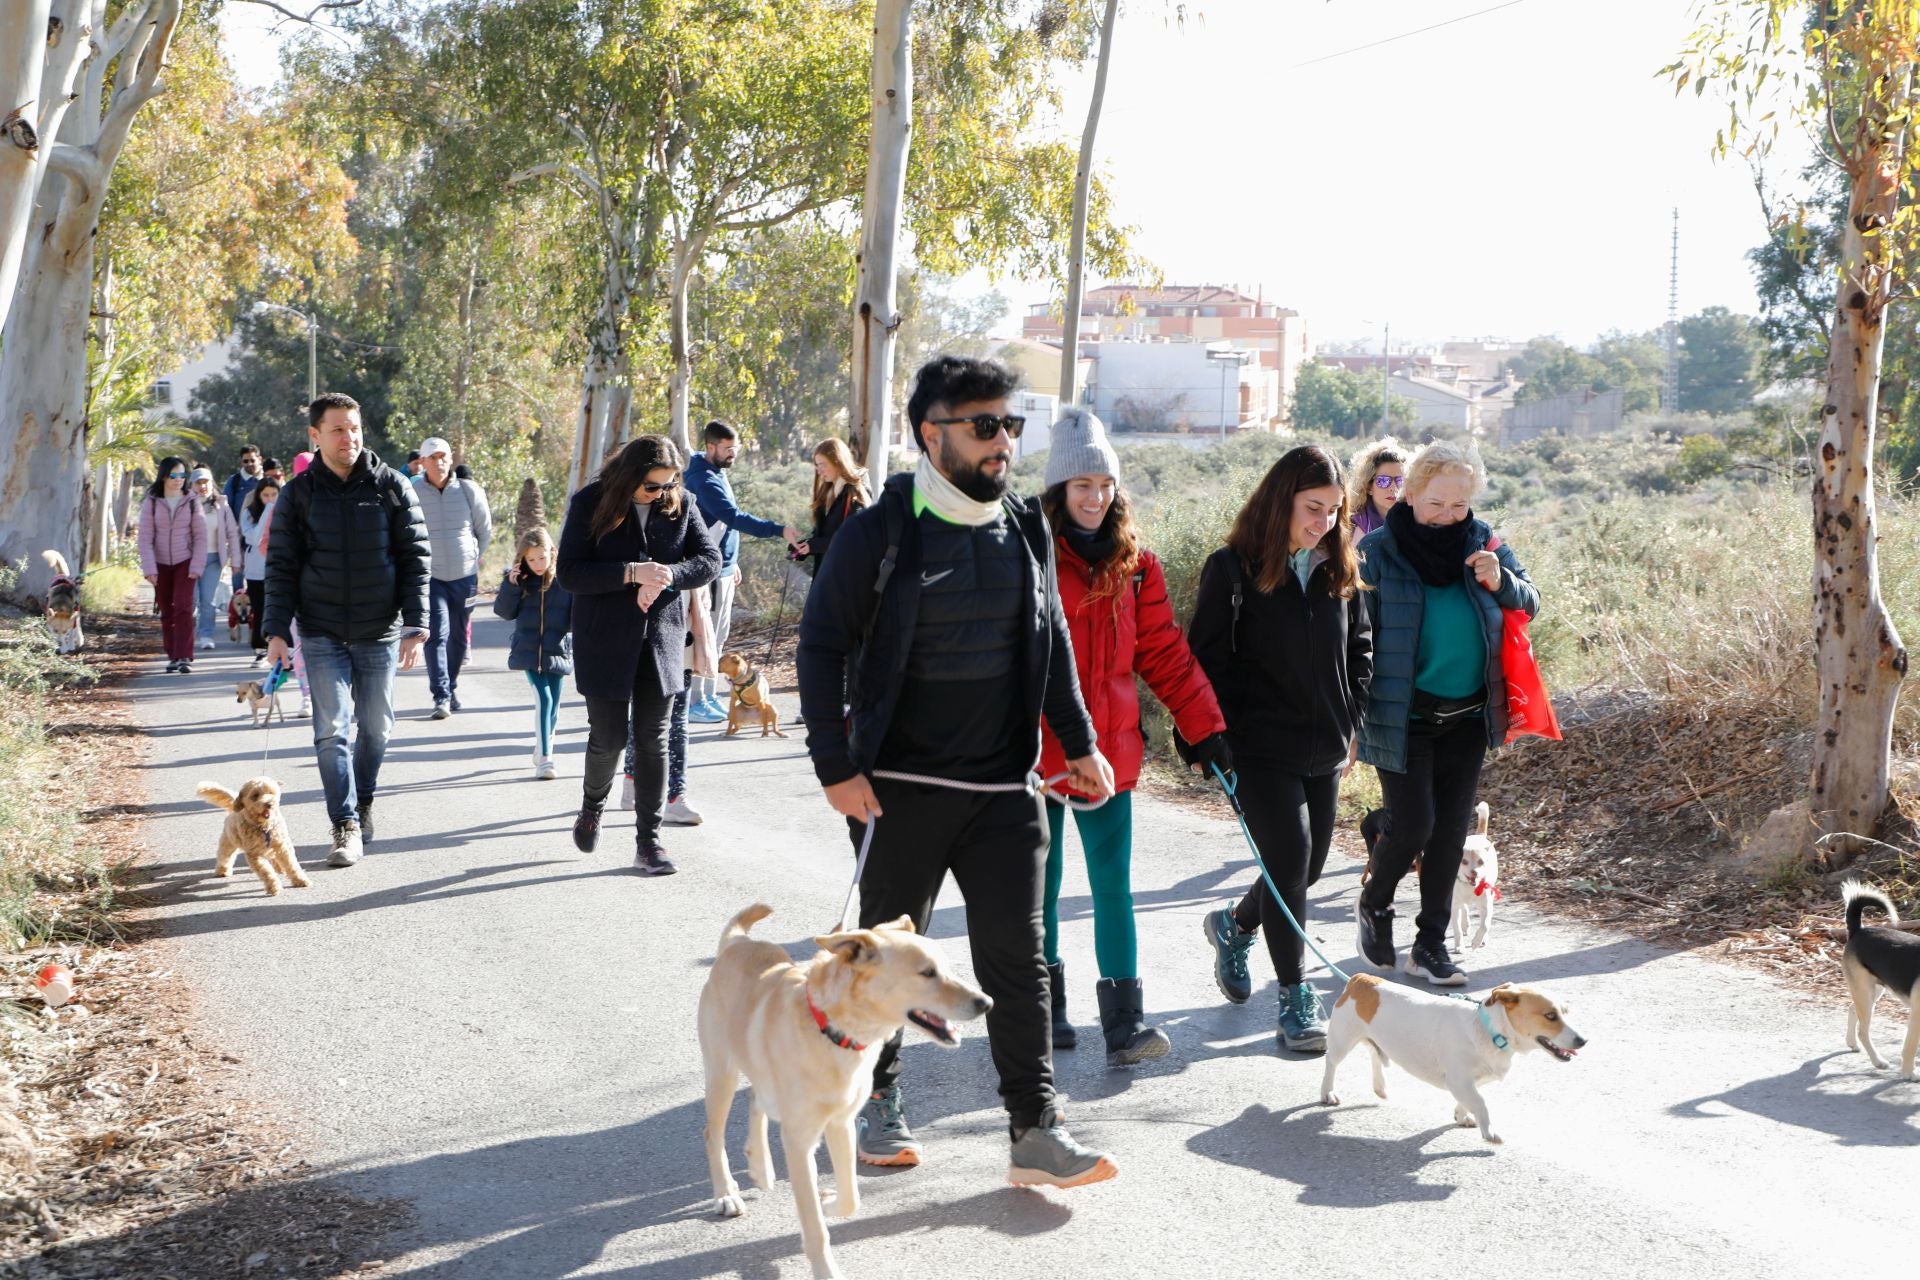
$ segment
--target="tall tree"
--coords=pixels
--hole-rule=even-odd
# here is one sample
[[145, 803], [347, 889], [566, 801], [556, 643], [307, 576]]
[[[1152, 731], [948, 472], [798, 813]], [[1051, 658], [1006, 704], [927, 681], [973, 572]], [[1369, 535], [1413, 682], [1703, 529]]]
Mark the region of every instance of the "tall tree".
[[[1837, 255], [1836, 311], [1831, 325], [1820, 433], [1814, 456], [1813, 508], [1815, 541], [1814, 607], [1818, 704], [1810, 785], [1810, 812], [1837, 861], [1864, 849], [1890, 806], [1891, 724], [1909, 658], [1880, 595], [1873, 467], [1884, 337], [1905, 238], [1920, 214], [1911, 198], [1917, 166], [1910, 135], [1916, 104], [1914, 73], [1920, 54], [1920, 7], [1907, 0], [1860, 0], [1845, 4], [1817, 4], [1804, 31], [1792, 33], [1800, 10], [1786, 0], [1716, 0], [1669, 71], [1679, 93], [1690, 81], [1719, 87], [1730, 106], [1730, 120], [1715, 142], [1719, 152], [1742, 147], [1751, 157], [1765, 152], [1783, 112], [1813, 130], [1848, 177], [1849, 203]], [[1771, 100], [1764, 92], [1769, 77], [1777, 87]]]
[[1107, 0], [1101, 20], [1096, 76], [1081, 139], [1072, 211], [1063, 316], [1062, 351], [1058, 381], [1059, 398], [1063, 406], [1074, 404], [1078, 397], [1079, 334], [1084, 278], [1086, 225], [1093, 178], [1092, 163], [1094, 145], [1104, 103], [1112, 53], [1112, 43], [1118, 19], [1119, 0]]
[[1751, 319], [1716, 305], [1679, 321], [1679, 407], [1682, 411], [1726, 415], [1750, 409], [1756, 389], [1755, 376], [1760, 354], [1760, 340]]

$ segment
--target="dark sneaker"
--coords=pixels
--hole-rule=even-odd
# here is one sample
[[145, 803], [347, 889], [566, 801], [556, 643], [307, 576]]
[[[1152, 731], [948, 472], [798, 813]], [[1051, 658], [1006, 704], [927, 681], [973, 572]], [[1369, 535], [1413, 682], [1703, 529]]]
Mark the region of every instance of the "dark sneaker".
[[357, 824], [351, 820], [334, 824], [331, 849], [327, 862], [328, 867], [343, 868], [352, 866], [362, 859], [363, 849], [361, 833]]
[[909, 1167], [920, 1165], [922, 1149], [904, 1119], [902, 1087], [897, 1084], [870, 1096], [857, 1116], [856, 1127], [858, 1140], [857, 1155], [860, 1163], [888, 1167]]
[[1065, 1128], [1057, 1108], [1048, 1108], [1035, 1126], [1014, 1133], [1009, 1171], [1009, 1183], [1018, 1186], [1037, 1186], [1074, 1187], [1109, 1180], [1117, 1175], [1118, 1168], [1106, 1154], [1089, 1149], [1075, 1141]]
[[1047, 965], [1051, 1002], [1051, 1036], [1053, 1049], [1073, 1050], [1077, 1044], [1077, 1033], [1068, 1014], [1064, 978], [1064, 963]]
[[1280, 994], [1278, 1038], [1284, 1048], [1301, 1052], [1324, 1052], [1326, 1048], [1327, 1030], [1323, 1006], [1317, 991], [1311, 984], [1303, 982], [1283, 989]]
[[450, 693], [448, 700], [448, 705], [451, 711], [456, 713], [463, 710], [462, 704], [456, 693]]
[[165, 673], [170, 674], [177, 673], [180, 665], [177, 660], [169, 660], [165, 669]]
[[1411, 975], [1424, 978], [1430, 983], [1437, 986], [1457, 987], [1466, 985], [1468, 977], [1466, 972], [1453, 963], [1444, 942], [1429, 943], [1416, 941], [1410, 949], [1406, 964], [1406, 972]]
[[584, 801], [573, 827], [573, 840], [577, 848], [584, 853], [593, 852], [596, 847], [604, 805]]
[[1396, 968], [1396, 954], [1393, 941], [1393, 923], [1395, 916], [1393, 909], [1373, 910], [1356, 900], [1355, 915], [1358, 930], [1357, 947], [1362, 958], [1379, 970], [1391, 972]]
[[649, 842], [636, 848], [635, 868], [646, 876], [665, 876], [675, 874], [677, 867], [666, 857], [664, 848], [658, 842]]
[[363, 844], [369, 844], [375, 839], [371, 803], [357, 806], [356, 811], [361, 837]]
[[1250, 998], [1251, 986], [1247, 954], [1258, 934], [1241, 930], [1235, 921], [1231, 907], [1221, 907], [1203, 916], [1203, 928], [1215, 955], [1214, 975], [1217, 986], [1225, 998], [1236, 1004], [1243, 1004]]
[[181, 674], [191, 674], [191, 666], [190, 662], [184, 660], [177, 663], [177, 671]]

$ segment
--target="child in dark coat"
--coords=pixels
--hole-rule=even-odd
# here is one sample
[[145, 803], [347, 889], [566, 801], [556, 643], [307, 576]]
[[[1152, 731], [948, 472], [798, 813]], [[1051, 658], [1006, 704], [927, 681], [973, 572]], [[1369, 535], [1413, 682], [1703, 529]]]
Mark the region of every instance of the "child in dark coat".
[[558, 776], [550, 750], [557, 722], [563, 677], [572, 672], [571, 596], [555, 579], [556, 556], [553, 543], [545, 528], [536, 528], [523, 535], [518, 543], [515, 563], [507, 572], [494, 602], [494, 613], [515, 623], [508, 663], [511, 669], [524, 671], [537, 694], [534, 775], [537, 780], [549, 780]]

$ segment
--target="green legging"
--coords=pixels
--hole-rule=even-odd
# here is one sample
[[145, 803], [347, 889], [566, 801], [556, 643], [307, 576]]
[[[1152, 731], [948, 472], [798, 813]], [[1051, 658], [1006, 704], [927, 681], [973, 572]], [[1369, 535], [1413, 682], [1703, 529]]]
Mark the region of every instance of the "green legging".
[[[1137, 940], [1130, 883], [1131, 823], [1131, 792], [1120, 792], [1097, 810], [1075, 810], [1074, 817], [1085, 855], [1094, 910], [1096, 960], [1101, 977], [1113, 979], [1137, 978]], [[1058, 900], [1064, 871], [1065, 808], [1051, 803], [1047, 804], [1050, 840], [1046, 869], [1044, 908], [1044, 950], [1048, 964], [1060, 964]]]

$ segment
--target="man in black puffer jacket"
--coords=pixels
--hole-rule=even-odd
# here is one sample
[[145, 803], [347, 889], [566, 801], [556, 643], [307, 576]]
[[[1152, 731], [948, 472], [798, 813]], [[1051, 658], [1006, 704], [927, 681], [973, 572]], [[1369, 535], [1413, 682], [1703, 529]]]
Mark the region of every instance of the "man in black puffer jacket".
[[[317, 460], [285, 486], [266, 536], [268, 555], [263, 632], [269, 637], [268, 656], [275, 665], [287, 663], [297, 621], [313, 709], [314, 742], [332, 829], [331, 867], [353, 866], [372, 837], [371, 810], [379, 771], [393, 724], [393, 674], [413, 666], [426, 635], [430, 554], [426, 526], [411, 484], [363, 447], [359, 404], [344, 394], [328, 392], [310, 404], [310, 436]], [[358, 736], [349, 754], [347, 735], [352, 720], [359, 722]]]

